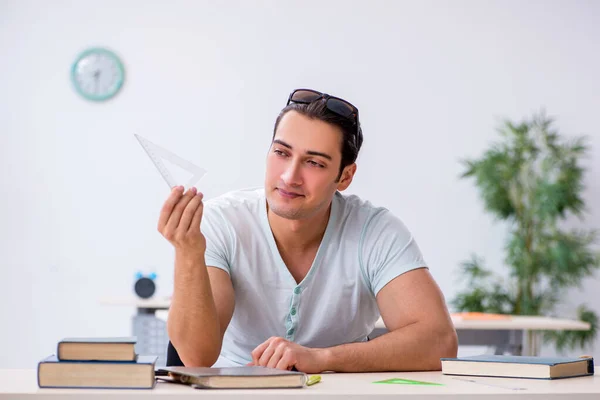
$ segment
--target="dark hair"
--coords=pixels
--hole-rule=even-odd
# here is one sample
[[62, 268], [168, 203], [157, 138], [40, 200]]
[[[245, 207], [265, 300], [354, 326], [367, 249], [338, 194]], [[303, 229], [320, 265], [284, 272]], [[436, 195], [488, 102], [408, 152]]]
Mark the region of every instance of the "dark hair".
[[292, 103], [282, 109], [276, 120], [273, 135], [274, 139], [279, 123], [285, 114], [290, 111], [295, 111], [307, 117], [319, 120], [336, 126], [341, 129], [342, 134], [341, 163], [337, 179], [340, 179], [343, 169], [347, 166], [355, 162], [363, 142], [362, 130], [359, 123], [358, 133], [356, 125], [351, 120], [341, 116], [329, 110], [326, 106], [325, 102], [321, 100], [313, 102], [308, 104]]

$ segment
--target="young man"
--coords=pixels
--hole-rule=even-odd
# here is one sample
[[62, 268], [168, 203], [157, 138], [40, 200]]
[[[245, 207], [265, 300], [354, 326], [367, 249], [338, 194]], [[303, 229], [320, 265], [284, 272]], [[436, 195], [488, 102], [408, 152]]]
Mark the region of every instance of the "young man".
[[[328, 370], [344, 372], [422, 370], [440, 370], [440, 358], [457, 356], [457, 337], [442, 294], [429, 272], [416, 242], [401, 221], [384, 208], [376, 207], [358, 197], [341, 194], [351, 183], [357, 167], [355, 163], [363, 139], [356, 107], [344, 100], [311, 90], [294, 90], [277, 119], [268, 155], [264, 189], [232, 192], [202, 204], [202, 195], [193, 188], [184, 193], [182, 187], [175, 187], [161, 210], [158, 229], [175, 247], [175, 282], [168, 322], [169, 337], [185, 366], [239, 366], [248, 364], [315, 373]], [[380, 314], [389, 332], [372, 340], [368, 338]]]

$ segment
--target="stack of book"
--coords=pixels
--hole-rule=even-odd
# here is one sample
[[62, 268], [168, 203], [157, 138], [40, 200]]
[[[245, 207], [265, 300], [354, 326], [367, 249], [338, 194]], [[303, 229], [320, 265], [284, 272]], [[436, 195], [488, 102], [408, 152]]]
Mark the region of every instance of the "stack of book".
[[152, 389], [155, 384], [155, 372], [156, 356], [138, 356], [135, 351], [136, 337], [115, 337], [111, 338], [65, 338], [58, 343], [56, 355], [52, 355], [39, 362], [37, 370], [39, 388], [107, 388]]

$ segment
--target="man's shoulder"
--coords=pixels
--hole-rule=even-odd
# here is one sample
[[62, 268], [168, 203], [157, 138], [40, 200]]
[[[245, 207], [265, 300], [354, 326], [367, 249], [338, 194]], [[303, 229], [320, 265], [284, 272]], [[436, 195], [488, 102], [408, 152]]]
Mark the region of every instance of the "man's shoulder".
[[370, 201], [353, 194], [347, 195], [339, 193], [336, 194], [340, 205], [342, 218], [351, 220], [358, 223], [363, 227], [363, 231], [368, 231], [386, 229], [390, 228], [395, 230], [398, 226], [403, 227], [403, 221], [386, 207], [374, 204]]
[[348, 216], [353, 216], [370, 219], [381, 214], [391, 214], [386, 207], [376, 205], [371, 202], [360, 197], [354, 194], [343, 194], [340, 192], [336, 192], [336, 198], [340, 206], [341, 214]]

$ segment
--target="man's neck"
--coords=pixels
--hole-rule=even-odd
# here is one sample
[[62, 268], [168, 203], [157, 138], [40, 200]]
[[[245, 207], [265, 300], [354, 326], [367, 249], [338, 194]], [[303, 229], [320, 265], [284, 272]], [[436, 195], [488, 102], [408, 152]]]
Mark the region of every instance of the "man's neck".
[[267, 204], [267, 212], [268, 220], [276, 242], [279, 248], [287, 253], [292, 252], [303, 252], [318, 247], [324, 235], [329, 220], [331, 205], [323, 211], [318, 213], [310, 218], [301, 220], [291, 220], [278, 216], [269, 209]]

